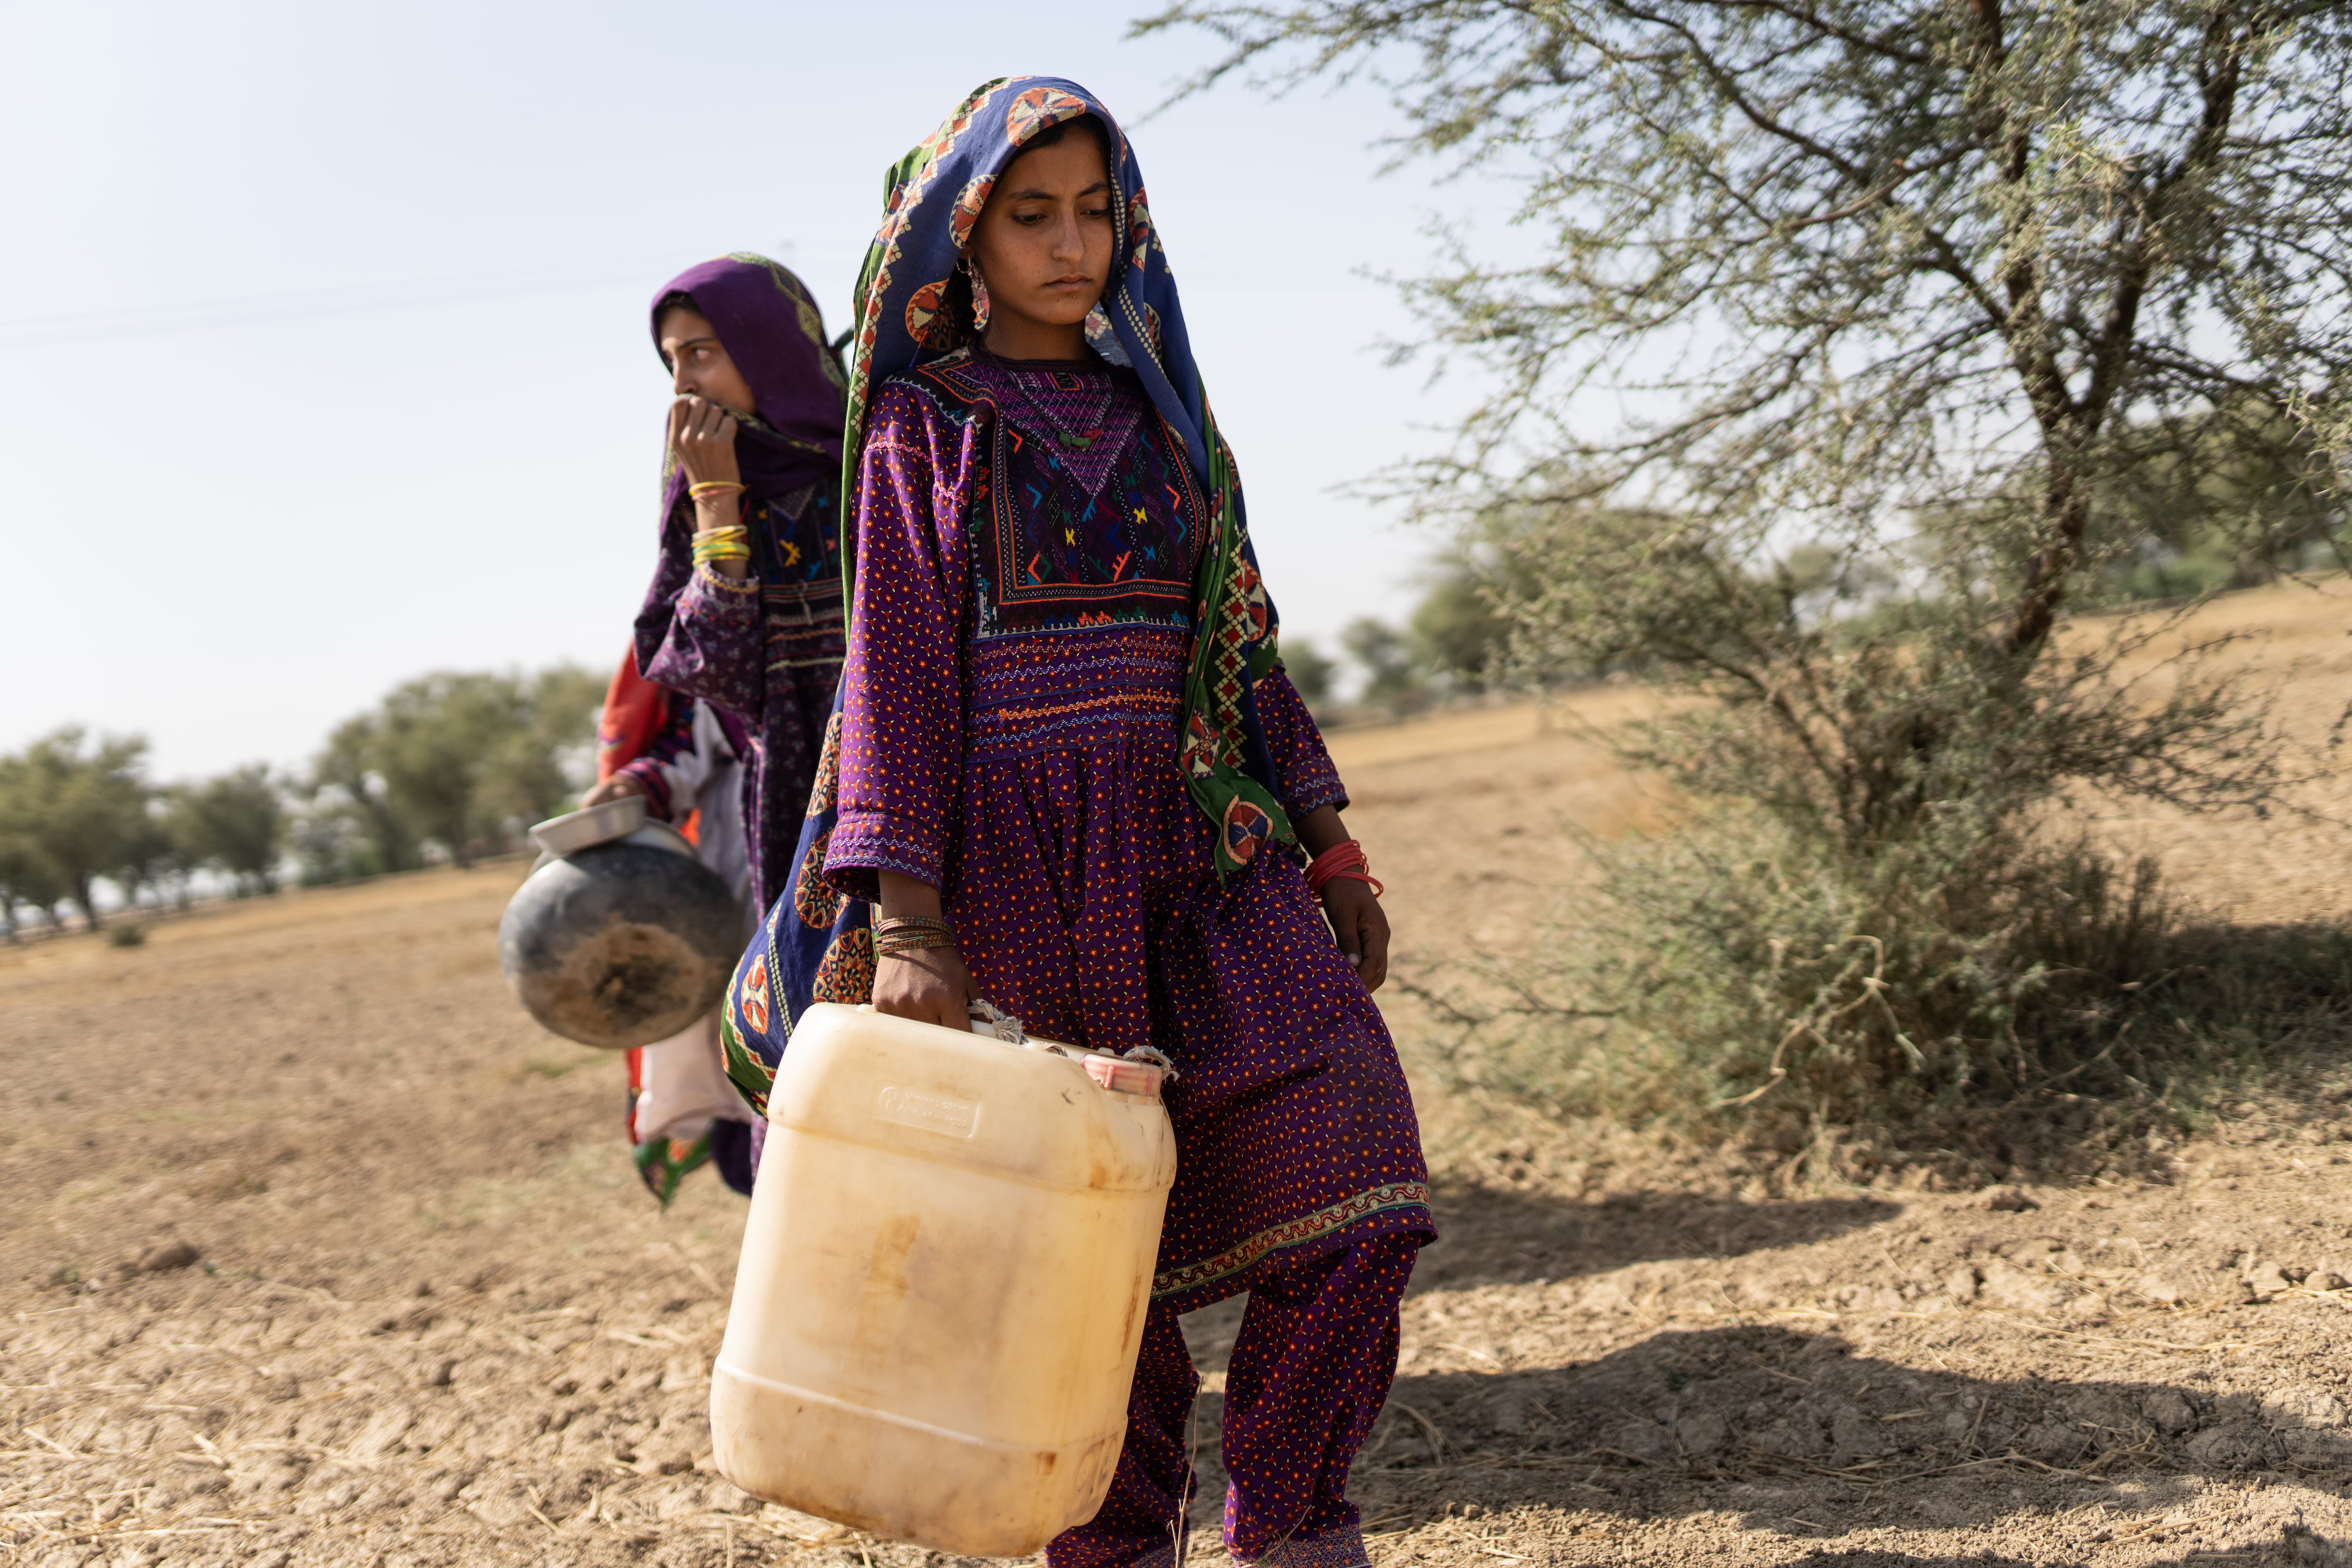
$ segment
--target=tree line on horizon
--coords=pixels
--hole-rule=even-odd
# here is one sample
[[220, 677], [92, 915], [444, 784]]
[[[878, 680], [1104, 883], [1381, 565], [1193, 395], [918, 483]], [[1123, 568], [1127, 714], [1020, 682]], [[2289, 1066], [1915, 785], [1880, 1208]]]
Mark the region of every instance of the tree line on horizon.
[[187, 906], [203, 891], [244, 898], [275, 892], [289, 877], [310, 885], [473, 859], [520, 847], [528, 825], [564, 810], [593, 775], [595, 731], [604, 679], [568, 663], [533, 673], [439, 672], [401, 683], [376, 705], [339, 723], [305, 768], [278, 771], [257, 761], [203, 779], [158, 782], [150, 777], [145, 737], [93, 734], [83, 725], [67, 725], [0, 759], [0, 936], [15, 941], [30, 910], [51, 931], [64, 931], [68, 910], [97, 931], [111, 913]]
[[[534, 673], [437, 672], [401, 683], [373, 707], [339, 723], [305, 766], [281, 770], [256, 761], [205, 778], [159, 783], [150, 776], [148, 740], [67, 725], [0, 759], [0, 940], [15, 940], [28, 916], [51, 931], [65, 930], [68, 910], [95, 931], [114, 912], [188, 906], [202, 891], [243, 898], [274, 892], [289, 879], [313, 886], [519, 849], [528, 825], [563, 811], [593, 778], [594, 737], [604, 678], [562, 663]], [[1498, 668], [1507, 627], [1486, 604], [1474, 573], [1452, 561], [1432, 567], [1424, 599], [1402, 633], [1368, 617], [1340, 634], [1344, 665], [1302, 637], [1285, 644], [1286, 664], [1304, 698], [1328, 723], [1400, 716], [1446, 698], [1480, 694]], [[1341, 698], [1347, 665], [1354, 666], [1353, 700]]]
[[[532, 674], [441, 672], [411, 679], [337, 726], [306, 767], [281, 771], [253, 762], [197, 781], [152, 782], [143, 736], [100, 736], [70, 724], [0, 760], [0, 930], [13, 939], [24, 908], [58, 930], [69, 906], [93, 929], [103, 924], [101, 886], [124, 908], [188, 904], [201, 882], [236, 898], [272, 892], [288, 878], [317, 885], [519, 848], [527, 825], [564, 809], [590, 777], [602, 679], [568, 663]], [[1546, 586], [1529, 560], [1525, 520], [1490, 520], [1422, 567], [1422, 594], [1402, 625], [1363, 616], [1339, 631], [1338, 658], [1304, 636], [1285, 639], [1284, 662], [1303, 698], [1327, 725], [1404, 719], [1452, 701], [1570, 686], [1620, 672], [1648, 673], [1654, 659], [1637, 647], [1601, 659], [1528, 648], [1522, 607]], [[2310, 454], [2291, 441], [2244, 441], [2232, 422], [2209, 417], [2193, 459], [2168, 452], [2104, 489], [2101, 530], [2135, 535], [2137, 547], [2114, 552], [2083, 600], [2109, 608], [2259, 584], [2291, 572], [2340, 564], [2342, 510], [2300, 479]], [[1904, 586], [1899, 565], [1862, 574], [1828, 544], [1801, 543], [1773, 558], [1758, 574], [1765, 591], [1784, 590], [1793, 616], [1846, 620], [1849, 635], [1868, 635], [1875, 614], [1900, 613]], [[1675, 520], [1652, 514], [1634, 525], [1663, 531]], [[2172, 469], [2189, 463], [2194, 483], [2168, 483]]]

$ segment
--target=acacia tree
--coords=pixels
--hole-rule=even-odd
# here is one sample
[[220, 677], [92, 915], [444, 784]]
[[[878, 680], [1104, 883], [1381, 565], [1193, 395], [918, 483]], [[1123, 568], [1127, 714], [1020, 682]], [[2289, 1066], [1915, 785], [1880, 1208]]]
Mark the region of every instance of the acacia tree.
[[276, 891], [278, 868], [287, 832], [284, 801], [267, 764], [257, 762], [200, 782], [182, 785], [170, 792], [165, 817], [166, 828], [185, 869], [208, 865], [231, 877], [239, 894]]
[[424, 865], [416, 828], [391, 799], [377, 758], [382, 725], [378, 715], [365, 712], [340, 722], [312, 762], [303, 790], [307, 809], [297, 835], [309, 875], [317, 879], [405, 871]]
[[[1505, 376], [1470, 424], [1478, 458], [1530, 417], [1549, 457], [1571, 457], [1594, 494], [1661, 465], [1710, 507], [1769, 501], [1780, 513], [1906, 510], [2032, 467], [2040, 535], [2011, 587], [2011, 640], [2031, 646], [2051, 629], [2084, 539], [2096, 468], [2126, 422], [2231, 414], [2263, 448], [2289, 436], [2275, 415], [2340, 410], [2352, 321], [2346, 314], [2347, 149], [2352, 149], [2352, 19], [2327, 3], [1942, 0], [1309, 0], [1295, 6], [1180, 5], [1142, 26], [1205, 26], [1235, 47], [1199, 85], [1298, 45], [1286, 75], [1361, 70], [1391, 78], [1419, 150], [1460, 155], [1525, 181], [1519, 221], [1550, 243], [1527, 266], [1462, 266], [1414, 287], [1444, 343], [1475, 348]], [[1595, 384], [1664, 395], [1671, 415], [1612, 438], [1593, 439], [1574, 394]]]
[[28, 837], [16, 828], [12, 797], [18, 760], [0, 758], [0, 927], [10, 943], [18, 942], [17, 916], [20, 906], [28, 905], [38, 910], [53, 931], [59, 926], [56, 907], [67, 897], [68, 889], [47, 859], [35, 850]]
[[92, 886], [100, 878], [115, 876], [136, 860], [152, 826], [146, 811], [150, 790], [142, 773], [147, 745], [143, 737], [108, 737], [92, 743], [81, 726], [68, 726], [31, 743], [23, 752], [0, 759], [0, 840], [11, 845], [11, 857], [22, 863], [15, 875], [26, 882], [19, 890], [37, 900], [72, 898], [92, 931], [103, 925]]
[[[1499, 265], [1456, 241], [1446, 271], [1408, 286], [1438, 351], [1469, 356], [1492, 384], [1452, 453], [1403, 476], [1424, 510], [1455, 517], [1511, 559], [1507, 602], [1523, 653], [1573, 668], [1633, 664], [1699, 695], [1633, 746], [1698, 795], [1756, 806], [1782, 846], [1762, 858], [1718, 854], [1678, 912], [1660, 905], [1671, 879], [1620, 890], [1746, 1001], [1724, 1006], [1721, 1079], [1733, 1088], [1780, 1083], [1805, 1050], [1832, 1059], [1822, 1085], [1907, 1077], [1924, 1093], [2033, 1078], [2032, 1060], [1990, 1068], [2059, 931], [2003, 893], [2039, 865], [2084, 909], [2083, 864], [2039, 858], [2026, 826], [2081, 782], [2201, 806], [2266, 802], [2283, 768], [2244, 694], [2192, 669], [2142, 690], [2116, 672], [2156, 632], [2059, 637], [2071, 606], [2153, 535], [2166, 495], [2214, 494], [2217, 469], [2264, 473], [2228, 525], [2274, 532], [2281, 506], [2336, 515], [2334, 455], [2352, 437], [2352, 10], [2311, 0], [1184, 0], [1142, 27], [1203, 26], [1231, 47], [1196, 89], [1238, 69], [1289, 83], [1324, 73], [1384, 81], [1407, 117], [1406, 148], [1515, 179], [1532, 258]], [[1773, 879], [1788, 896], [1726, 907], [1727, 875]], [[1605, 390], [1640, 416], [1612, 419]]]
[[375, 708], [340, 725], [313, 763], [308, 787], [310, 806], [298, 832], [298, 847], [314, 875], [408, 869], [423, 863], [422, 846], [432, 842], [464, 867], [481, 847], [509, 846], [532, 821], [568, 809], [572, 796], [593, 774], [593, 746], [604, 683], [575, 666], [558, 666], [535, 673], [439, 672], [403, 682]]

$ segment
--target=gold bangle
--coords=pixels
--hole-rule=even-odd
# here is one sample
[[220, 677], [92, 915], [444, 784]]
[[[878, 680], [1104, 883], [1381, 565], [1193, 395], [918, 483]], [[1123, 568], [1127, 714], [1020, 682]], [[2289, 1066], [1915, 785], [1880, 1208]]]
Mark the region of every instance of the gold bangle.
[[704, 498], [706, 494], [725, 491], [742, 492], [746, 487], [739, 481], [702, 481], [689, 485], [688, 492], [690, 498], [698, 500]]

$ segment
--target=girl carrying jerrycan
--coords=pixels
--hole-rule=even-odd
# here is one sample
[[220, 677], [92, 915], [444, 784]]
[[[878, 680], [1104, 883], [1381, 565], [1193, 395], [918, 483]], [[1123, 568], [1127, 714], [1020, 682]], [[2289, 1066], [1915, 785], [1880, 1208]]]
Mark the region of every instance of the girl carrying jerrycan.
[[[1369, 994], [1384, 978], [1388, 931], [1364, 854], [1339, 823], [1346, 793], [1278, 656], [1276, 617], [1251, 547], [1236, 470], [1212, 416], [1133, 149], [1100, 101], [1071, 81], [1022, 77], [982, 86], [891, 174], [888, 208], [861, 279], [846, 428], [843, 556], [849, 606], [846, 660], [792, 878], [737, 973], [721, 1022], [730, 1076], [761, 1110], [803, 1010], [827, 1001], [960, 1031], [982, 997], [1047, 1039], [1124, 1057], [1148, 1048], [1174, 1067], [1163, 1095], [1177, 1159], [1116, 1465], [1098, 1510], [1046, 1546], [1052, 1568], [1172, 1562], [1192, 1485], [1186, 1429], [1199, 1385], [1177, 1316], [1247, 1291], [1224, 1399], [1225, 1541], [1236, 1563], [1351, 1568], [1367, 1562], [1347, 1474], [1394, 1377], [1400, 1301], [1418, 1248], [1434, 1237], [1416, 1120], [1393, 1047]], [[898, 1104], [950, 1133], [961, 1099]]]

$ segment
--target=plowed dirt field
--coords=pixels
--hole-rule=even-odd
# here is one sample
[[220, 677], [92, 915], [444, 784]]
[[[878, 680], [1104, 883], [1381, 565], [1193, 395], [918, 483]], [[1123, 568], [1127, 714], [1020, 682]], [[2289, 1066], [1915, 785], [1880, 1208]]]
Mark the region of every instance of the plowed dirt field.
[[[638, 1189], [621, 1147], [618, 1063], [542, 1034], [514, 1006], [495, 967], [494, 927], [524, 868], [507, 864], [250, 901], [161, 921], [136, 949], [77, 936], [0, 950], [0, 1562], [52, 1564], [803, 1563], [809, 1568], [915, 1568], [931, 1556], [759, 1504], [711, 1471], [704, 1410], [744, 1208], [705, 1173], [663, 1215]], [[1969, 1193], [1867, 1191], [1766, 1201], [1633, 1141], [1563, 1137], [1420, 1084], [1444, 1187], [1444, 1241], [1425, 1255], [1408, 1304], [1400, 1381], [1355, 1476], [1377, 1564], [2136, 1564], [2352, 1561], [2352, 1107], [2334, 1092], [2253, 1106], [2145, 1179]], [[1545, 711], [1496, 708], [1335, 737], [1358, 830], [1387, 880], [1406, 976], [1473, 946], [1508, 952], [1581, 872], [1563, 819], [1606, 835], [1656, 820], [1654, 804], [1591, 736], [1646, 700], [1619, 687]], [[2332, 919], [2352, 910], [2351, 833], [2320, 820], [2197, 825], [2139, 812], [2109, 829], [2164, 852], [2186, 887], [2218, 914], [2244, 921]], [[2316, 741], [2352, 700], [2352, 590], [2244, 594], [2205, 617], [2263, 632], [2252, 648], [2286, 685], [2282, 717]], [[1239, 1305], [1187, 1321], [1207, 1377], [1194, 1557], [1215, 1562], [1217, 1392]]]

